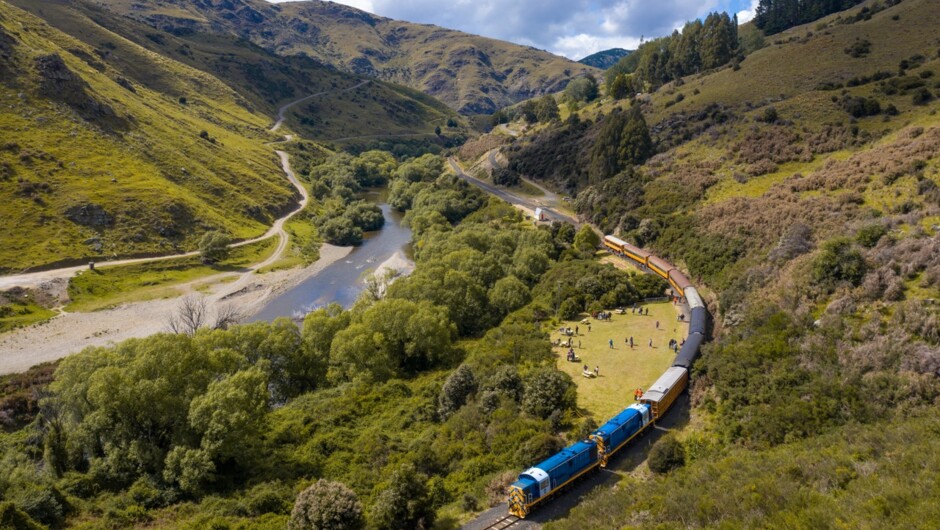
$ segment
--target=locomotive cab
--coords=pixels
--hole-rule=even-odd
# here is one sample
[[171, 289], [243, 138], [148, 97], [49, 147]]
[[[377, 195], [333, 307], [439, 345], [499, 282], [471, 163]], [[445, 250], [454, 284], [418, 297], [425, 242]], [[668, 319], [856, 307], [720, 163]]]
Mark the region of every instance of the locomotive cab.
[[510, 513], [518, 517], [523, 518], [527, 515], [529, 506], [539, 499], [542, 495], [546, 495], [551, 489], [551, 481], [549, 476], [544, 470], [533, 467], [520, 474], [518, 480], [509, 486], [509, 509]]

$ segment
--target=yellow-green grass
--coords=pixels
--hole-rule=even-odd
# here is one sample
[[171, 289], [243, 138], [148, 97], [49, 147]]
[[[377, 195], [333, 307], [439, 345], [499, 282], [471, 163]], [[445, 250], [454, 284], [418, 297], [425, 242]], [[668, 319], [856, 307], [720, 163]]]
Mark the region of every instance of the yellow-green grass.
[[33, 301], [25, 300], [17, 300], [4, 304], [0, 305], [0, 333], [6, 332], [19, 327], [27, 326], [52, 318], [56, 313], [39, 305]]
[[140, 264], [110, 267], [102, 266], [93, 271], [82, 271], [70, 280], [68, 291], [71, 301], [65, 310], [75, 312], [86, 312], [104, 309], [125, 303], [177, 296], [180, 292], [175, 286], [210, 276], [226, 273], [235, 273], [270, 256], [277, 244], [277, 237], [233, 249], [229, 258], [213, 266], [203, 264], [198, 256]]
[[[146, 86], [134, 77], [138, 71], [118, 71], [105, 64], [95, 69], [70, 51], [94, 58], [94, 49], [7, 5], [2, 23], [7, 32], [14, 31], [21, 44], [14, 48], [14, 73], [21, 84], [14, 88], [0, 85], [0, 100], [7, 102], [0, 111], [0, 136], [17, 146], [2, 149], [0, 161], [9, 165], [14, 176], [0, 181], [0, 193], [7, 199], [0, 208], [0, 228], [7, 236], [0, 251], [2, 269], [15, 270], [70, 259], [143, 253], [170, 253], [193, 248], [200, 234], [208, 228], [220, 229], [239, 239], [262, 234], [270, 221], [295, 198], [271, 148], [263, 144], [268, 117], [252, 113], [239, 103], [240, 97], [216, 78], [150, 52], [110, 33], [116, 53], [131, 57], [139, 70], [147, 70]], [[52, 53], [60, 55], [69, 69], [87, 83], [86, 92], [97, 101], [108, 104], [132, 125], [124, 133], [110, 133], [76, 116], [66, 105], [38, 96], [32, 66], [37, 56]], [[95, 228], [82, 226], [65, 218], [67, 209], [91, 204], [100, 206], [113, 217], [113, 223]], [[49, 186], [30, 195], [21, 191], [22, 181]], [[129, 76], [137, 93], [118, 85], [117, 77]], [[170, 227], [171, 237], [162, 237], [154, 227]], [[214, 142], [198, 137], [204, 130]], [[178, 96], [187, 96], [186, 104], [179, 103]]]
[[311, 220], [301, 213], [288, 221], [285, 226], [285, 231], [289, 234], [290, 242], [288, 249], [279, 260], [272, 264], [257, 270], [259, 274], [309, 265], [319, 259], [319, 249], [322, 242], [316, 229]]
[[[646, 303], [643, 308], [649, 308], [649, 315], [642, 316], [628, 312], [623, 315], [613, 314], [610, 321], [600, 321], [590, 318], [590, 329], [579, 320], [564, 322], [561, 326], [579, 327], [579, 335], [572, 337], [573, 346], [577, 355], [581, 358], [581, 362], [570, 362], [566, 360], [567, 347], [554, 347], [558, 368], [569, 374], [578, 386], [578, 405], [601, 423], [633, 402], [633, 393], [636, 388], [646, 389], [671, 365], [676, 353], [667, 347], [669, 340], [673, 338], [680, 341], [687, 335], [688, 323], [678, 322], [676, 307], [670, 302]], [[589, 378], [582, 376], [582, 370], [585, 363], [593, 373], [594, 367], [599, 367], [599, 378]], [[551, 333], [551, 339], [568, 339], [555, 329]], [[634, 349], [624, 342], [631, 335], [634, 339]], [[613, 340], [615, 346], [610, 349], [609, 340]], [[653, 339], [653, 347], [649, 348], [649, 339]], [[655, 325], [658, 320], [660, 325], [658, 330]]]

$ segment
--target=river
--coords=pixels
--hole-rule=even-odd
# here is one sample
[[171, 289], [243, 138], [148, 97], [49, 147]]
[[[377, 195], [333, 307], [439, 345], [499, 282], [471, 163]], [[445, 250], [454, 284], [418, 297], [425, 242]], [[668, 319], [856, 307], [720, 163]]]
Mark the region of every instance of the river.
[[[383, 263], [390, 260], [397, 263], [392, 267], [399, 268], [403, 265], [408, 273], [414, 265], [409, 256], [412, 233], [402, 225], [403, 214], [393, 210], [388, 204], [379, 203], [386, 222], [381, 230], [365, 234], [362, 244], [353, 249], [346, 258], [330, 265], [314, 276], [277, 296], [249, 320], [256, 321], [271, 321], [279, 317], [301, 318], [308, 312], [335, 302], [347, 308], [352, 305], [366, 286], [365, 279]], [[370, 199], [382, 196], [376, 192], [369, 192]]]

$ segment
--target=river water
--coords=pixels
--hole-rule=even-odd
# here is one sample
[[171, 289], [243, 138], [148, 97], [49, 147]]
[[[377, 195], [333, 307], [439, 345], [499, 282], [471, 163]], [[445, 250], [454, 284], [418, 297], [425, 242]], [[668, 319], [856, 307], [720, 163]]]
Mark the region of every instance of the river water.
[[[403, 214], [393, 210], [387, 203], [379, 204], [386, 221], [382, 229], [366, 234], [362, 244], [352, 250], [345, 258], [330, 265], [314, 276], [279, 295], [266, 305], [260, 312], [249, 320], [256, 321], [271, 321], [279, 317], [301, 318], [308, 312], [335, 302], [347, 308], [352, 305], [366, 286], [365, 279], [384, 262], [398, 255], [397, 261], [406, 261], [409, 266], [413, 265], [410, 259], [410, 251], [411, 231], [401, 224]], [[379, 195], [371, 193], [367, 195]]]

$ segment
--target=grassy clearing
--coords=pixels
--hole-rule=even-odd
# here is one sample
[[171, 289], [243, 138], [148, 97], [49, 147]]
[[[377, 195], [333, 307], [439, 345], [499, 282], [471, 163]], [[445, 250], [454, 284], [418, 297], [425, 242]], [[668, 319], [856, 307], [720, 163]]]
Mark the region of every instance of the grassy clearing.
[[23, 327], [38, 323], [52, 318], [56, 313], [39, 305], [32, 301], [26, 300], [15, 300], [8, 303], [0, 304], [0, 334], [17, 328]]
[[71, 301], [65, 310], [86, 312], [104, 309], [124, 303], [172, 297], [178, 295], [180, 291], [174, 287], [187, 282], [222, 273], [234, 273], [263, 260], [272, 253], [277, 243], [276, 237], [264, 241], [234, 249], [230, 258], [214, 266], [202, 264], [199, 257], [195, 257], [118, 267], [100, 267], [94, 271], [82, 271], [70, 280], [68, 291]]
[[[645, 304], [649, 311], [649, 316], [641, 316], [628, 312], [623, 315], [614, 314], [611, 320], [606, 322], [591, 319], [590, 329], [578, 321], [563, 322], [561, 326], [579, 327], [579, 334], [571, 339], [576, 353], [581, 358], [581, 362], [566, 362], [567, 347], [556, 347], [552, 350], [558, 357], [557, 366], [573, 378], [578, 387], [578, 404], [600, 422], [620, 411], [633, 401], [633, 390], [639, 387], [645, 389], [658, 378], [671, 363], [676, 353], [666, 347], [671, 337], [681, 341], [687, 333], [687, 324], [678, 322], [676, 308], [669, 302]], [[595, 366], [599, 367], [599, 378], [589, 378], [582, 376], [582, 369], [586, 363], [593, 372]], [[623, 341], [631, 336], [635, 339], [633, 349]], [[552, 340], [563, 337], [555, 328], [551, 334]], [[648, 344], [651, 338], [654, 343], [651, 349]], [[613, 348], [610, 347], [609, 340], [614, 340]], [[656, 328], [657, 320], [661, 325]]]

